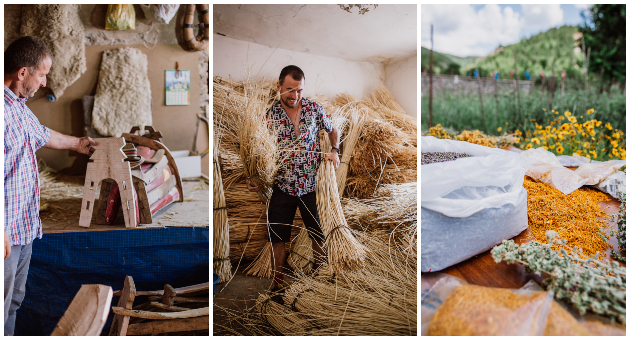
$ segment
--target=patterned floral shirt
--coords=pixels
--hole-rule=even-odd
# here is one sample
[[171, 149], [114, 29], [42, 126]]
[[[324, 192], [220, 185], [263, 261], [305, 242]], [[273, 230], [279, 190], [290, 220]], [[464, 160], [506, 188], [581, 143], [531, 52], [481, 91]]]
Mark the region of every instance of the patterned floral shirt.
[[298, 141], [293, 124], [279, 100], [267, 111], [267, 118], [270, 126], [278, 131], [278, 142], [280, 148], [288, 148], [292, 150], [284, 152], [281, 156], [283, 162], [278, 172], [276, 183], [281, 190], [293, 196], [302, 196], [311, 192], [315, 191], [318, 170], [321, 159], [319, 131], [323, 129], [329, 134], [333, 128], [332, 121], [323, 107], [314, 101], [302, 97], [299, 125], [300, 136]]

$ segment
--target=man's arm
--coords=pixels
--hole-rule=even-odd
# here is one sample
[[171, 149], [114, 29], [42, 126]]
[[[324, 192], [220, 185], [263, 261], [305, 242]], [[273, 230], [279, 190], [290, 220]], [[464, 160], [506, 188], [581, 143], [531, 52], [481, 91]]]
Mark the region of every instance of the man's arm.
[[91, 146], [98, 145], [99, 144], [89, 137], [85, 137], [79, 138], [67, 135], [62, 134], [51, 129], [50, 130], [50, 137], [48, 142], [43, 146], [50, 149], [65, 150], [71, 150], [88, 155], [92, 155], [95, 149]]
[[[339, 147], [339, 136], [337, 128], [333, 125], [333, 127], [331, 131], [328, 135], [332, 147], [337, 148]], [[332, 161], [335, 169], [337, 169], [339, 165], [340, 161], [339, 159], [337, 150], [333, 149], [332, 151], [328, 150], [321, 150], [324, 152], [331, 152], [327, 157], [326, 155], [325, 161], [328, 160]]]

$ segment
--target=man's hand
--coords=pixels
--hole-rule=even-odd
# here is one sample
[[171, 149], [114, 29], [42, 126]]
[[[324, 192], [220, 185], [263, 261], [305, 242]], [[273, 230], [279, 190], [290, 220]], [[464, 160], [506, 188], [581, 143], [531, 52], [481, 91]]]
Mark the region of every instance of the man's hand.
[[6, 259], [10, 256], [11, 250], [11, 245], [9, 237], [5, 229], [4, 234], [4, 259]]
[[337, 169], [340, 163], [340, 161], [336, 150], [333, 149], [331, 153], [327, 156], [326, 155], [325, 161], [332, 161], [334, 166], [335, 170]]
[[263, 185], [253, 186], [252, 186], [250, 181], [248, 180], [250, 179], [246, 179], [246, 183], [247, 187], [250, 192], [257, 192], [261, 190], [262, 186]]
[[93, 147], [94, 145], [98, 145], [100, 144], [92, 139], [93, 138], [87, 137], [81, 137], [83, 138], [79, 138], [77, 147], [75, 151], [91, 156], [95, 150]]

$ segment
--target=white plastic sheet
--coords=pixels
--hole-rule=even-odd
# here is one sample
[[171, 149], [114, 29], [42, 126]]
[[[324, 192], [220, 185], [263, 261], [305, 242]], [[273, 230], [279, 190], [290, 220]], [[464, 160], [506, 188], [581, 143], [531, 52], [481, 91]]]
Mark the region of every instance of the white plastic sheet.
[[449, 217], [464, 218], [488, 208], [496, 208], [506, 205], [516, 206], [520, 193], [524, 191], [523, 184], [526, 169], [522, 167], [519, 155], [513, 152], [491, 148], [466, 142], [440, 139], [425, 135], [421, 139], [421, 152], [455, 152], [468, 154], [474, 157], [460, 158], [453, 161], [421, 165], [421, 207], [437, 212]]
[[588, 181], [573, 171], [564, 167], [552, 152], [550, 152], [541, 147], [536, 149], [531, 149], [524, 151], [520, 155], [522, 164], [527, 170], [526, 174], [534, 179], [548, 184], [565, 194], [569, 194], [582, 186]]

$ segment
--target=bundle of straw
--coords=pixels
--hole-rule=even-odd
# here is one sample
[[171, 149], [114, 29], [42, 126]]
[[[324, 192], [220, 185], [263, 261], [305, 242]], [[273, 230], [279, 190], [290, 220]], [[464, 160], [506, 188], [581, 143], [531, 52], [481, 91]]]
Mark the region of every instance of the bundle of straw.
[[288, 264], [296, 271], [301, 271], [307, 274], [311, 272], [314, 262], [314, 258], [312, 246], [312, 241], [309, 236], [306, 228], [302, 228], [294, 244], [287, 260]]
[[352, 155], [356, 144], [361, 134], [362, 128], [365, 121], [362, 111], [354, 107], [349, 108], [350, 123], [349, 132], [343, 142], [343, 152], [338, 169], [336, 170], [337, 184], [340, 196], [342, 195], [345, 189], [347, 175]]
[[248, 275], [258, 276], [264, 278], [270, 278], [273, 276], [272, 261], [271, 246], [271, 242], [267, 241], [260, 254], [249, 266], [245, 268], [246, 272], [245, 274]]
[[213, 151], [213, 180], [214, 185], [213, 196], [213, 203], [214, 207], [213, 214], [213, 269], [220, 277], [220, 282], [225, 282], [231, 277], [231, 269], [229, 239], [229, 235], [227, 213], [227, 209], [224, 194], [218, 158], [218, 139], [215, 139]]
[[307, 335], [306, 330], [312, 328], [310, 321], [293, 312], [292, 310], [271, 300], [270, 296], [266, 294], [261, 294], [257, 300], [255, 306], [261, 318], [270, 324], [275, 329], [282, 334], [289, 334], [299, 336]]
[[235, 84], [223, 84], [213, 80], [213, 107], [215, 119], [215, 127], [225, 132], [226, 138], [238, 146], [238, 152], [243, 168], [243, 174], [255, 186], [261, 185], [263, 189], [259, 193], [260, 200], [267, 203], [271, 195], [271, 188], [280, 164], [281, 151], [278, 145], [277, 132], [270, 128], [266, 118], [266, 113], [276, 94], [271, 83], [260, 82], [256, 83], [248, 79], [238, 85], [238, 91], [231, 86]]
[[320, 166], [318, 173], [318, 178], [316, 191], [318, 212], [320, 217], [321, 228], [325, 236], [325, 245], [329, 259], [329, 263], [336, 274], [346, 271], [352, 271], [358, 269], [363, 265], [366, 254], [366, 250], [355, 238], [344, 217], [340, 201], [333, 164], [325, 160]]
[[237, 134], [240, 145], [239, 155], [244, 166], [243, 169], [245, 175], [253, 186], [261, 185], [262, 187], [258, 193], [263, 202], [268, 202], [272, 193], [272, 186], [278, 170], [280, 153], [277, 142], [277, 133], [268, 127], [266, 117], [267, 105], [271, 98], [264, 93], [264, 89], [256, 86], [246, 87], [245, 92], [246, 103], [243, 111], [239, 112], [239, 126]]

